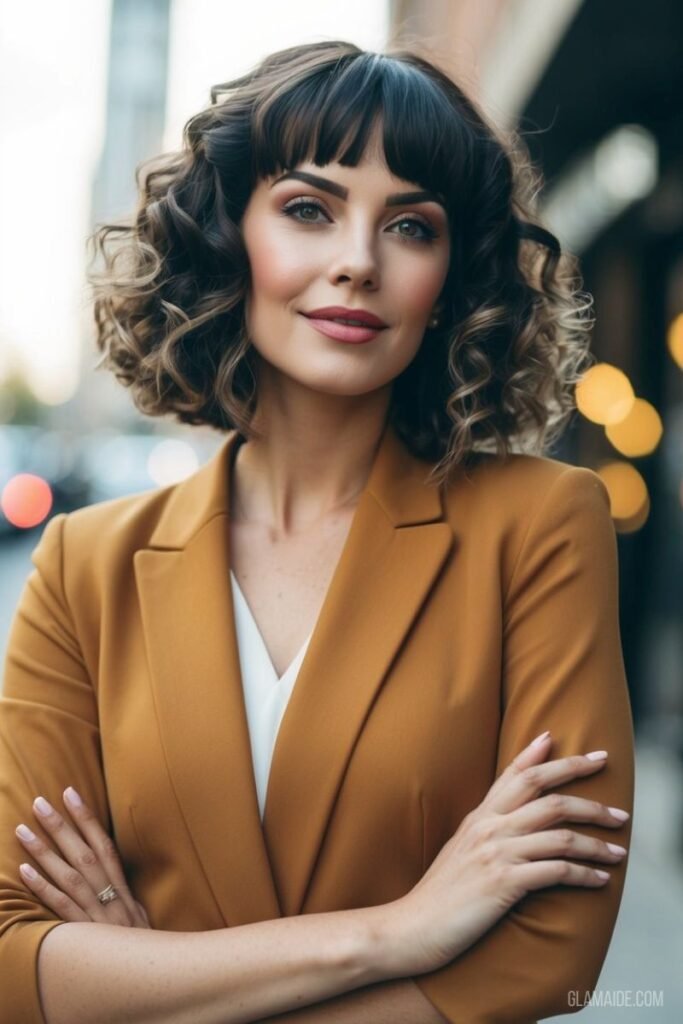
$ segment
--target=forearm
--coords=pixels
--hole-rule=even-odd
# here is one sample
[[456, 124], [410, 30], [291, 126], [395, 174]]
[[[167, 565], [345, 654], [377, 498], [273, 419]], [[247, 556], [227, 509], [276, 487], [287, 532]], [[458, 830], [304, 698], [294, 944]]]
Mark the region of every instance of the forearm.
[[387, 981], [338, 996], [317, 1004], [265, 1019], [259, 1024], [448, 1024], [447, 1020], [423, 994], [415, 982], [409, 979]]
[[375, 908], [296, 916], [205, 932], [167, 932], [92, 923], [65, 923], [53, 929], [41, 943], [38, 961], [38, 978], [43, 1011], [48, 1024], [116, 1024], [125, 1019], [141, 1024], [247, 1024], [385, 980], [391, 974], [382, 957]]

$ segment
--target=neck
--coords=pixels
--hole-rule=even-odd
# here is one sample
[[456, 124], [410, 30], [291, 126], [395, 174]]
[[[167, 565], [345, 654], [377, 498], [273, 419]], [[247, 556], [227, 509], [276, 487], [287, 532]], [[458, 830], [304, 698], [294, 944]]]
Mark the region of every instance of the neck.
[[366, 484], [385, 425], [389, 398], [388, 389], [361, 396], [331, 396], [300, 389], [296, 395], [278, 385], [273, 397], [259, 381], [259, 406], [253, 422], [262, 437], [242, 443], [235, 457], [233, 471], [233, 519], [266, 526], [279, 535], [292, 535], [323, 524], [352, 510]]

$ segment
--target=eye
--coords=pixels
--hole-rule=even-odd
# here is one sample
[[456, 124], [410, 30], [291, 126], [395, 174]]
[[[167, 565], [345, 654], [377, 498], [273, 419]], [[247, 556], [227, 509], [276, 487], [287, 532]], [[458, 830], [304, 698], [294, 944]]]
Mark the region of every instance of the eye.
[[404, 217], [397, 221], [391, 227], [392, 229], [406, 224], [413, 228], [418, 228], [423, 234], [406, 234], [398, 231], [398, 237], [406, 241], [430, 242], [439, 236], [426, 222], [414, 217]]
[[316, 211], [324, 214], [325, 212], [321, 204], [312, 199], [306, 198], [299, 198], [289, 202], [282, 207], [282, 213], [289, 217], [304, 223], [317, 224], [321, 221], [312, 217], [303, 215], [303, 211]]
[[[323, 206], [315, 199], [311, 197], [298, 197], [285, 204], [282, 208], [282, 214], [301, 223], [316, 225], [323, 223], [316, 215], [321, 212], [329, 222], [329, 218]], [[408, 224], [413, 230], [417, 228], [419, 233], [412, 233], [396, 232], [401, 241], [429, 243], [438, 237], [438, 233], [425, 221], [416, 217], [404, 216], [387, 229], [391, 231], [398, 226]]]

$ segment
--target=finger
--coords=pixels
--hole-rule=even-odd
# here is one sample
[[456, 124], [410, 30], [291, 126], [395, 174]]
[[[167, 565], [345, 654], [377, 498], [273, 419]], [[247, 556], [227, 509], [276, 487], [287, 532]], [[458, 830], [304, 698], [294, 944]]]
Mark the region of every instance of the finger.
[[592, 860], [614, 865], [622, 862], [627, 852], [624, 847], [567, 829], [557, 829], [513, 837], [510, 841], [509, 850], [515, 862], [520, 863], [557, 857], [570, 858], [574, 860]]
[[52, 911], [65, 922], [80, 922], [93, 920], [68, 895], [49, 882], [29, 864], [23, 862], [20, 866], [21, 877], [24, 883], [43, 905]]
[[106, 923], [109, 919], [103, 914], [102, 909], [95, 898], [91, 888], [81, 874], [52, 850], [42, 838], [31, 831], [23, 822], [14, 832], [26, 851], [30, 853], [43, 872], [43, 877], [51, 879], [55, 890], [65, 895], [87, 915], [86, 919]]
[[[31, 853], [59, 889], [67, 895], [89, 915], [91, 920], [103, 923], [130, 924], [128, 912], [118, 900], [106, 905], [101, 904], [96, 894], [108, 886], [110, 881], [95, 852], [85, 844], [75, 828], [42, 797], [38, 797], [34, 802], [33, 808], [36, 818], [50, 836], [63, 856], [61, 857], [38, 837], [31, 841]], [[22, 837], [21, 841], [27, 845]]]
[[[105, 874], [106, 882], [95, 891], [99, 892], [108, 884], [113, 885], [125, 907], [133, 923], [142, 923], [139, 907], [128, 886], [116, 846], [92, 810], [73, 787], [68, 787], [63, 794], [64, 806], [85, 839], [90, 849], [96, 854]], [[106, 907], [113, 907], [114, 901]]]
[[607, 751], [594, 751], [584, 755], [573, 755], [547, 762], [539, 761], [537, 753], [526, 759], [515, 759], [506, 776], [504, 784], [492, 798], [489, 804], [489, 809], [502, 813], [507, 813], [536, 798], [545, 791], [578, 778], [594, 774], [607, 763]]
[[508, 835], [526, 834], [546, 829], [562, 822], [579, 822], [618, 828], [625, 822], [613, 814], [613, 809], [599, 802], [567, 794], [552, 793], [538, 798], [506, 815], [505, 828]]
[[[94, 850], [84, 842], [80, 833], [69, 820], [65, 818], [42, 797], [37, 797], [33, 804], [33, 808], [36, 819], [50, 836], [68, 864], [80, 871], [93, 892], [99, 892], [108, 885], [110, 881]], [[46, 867], [58, 863], [63, 864], [63, 859], [50, 853], [46, 858]], [[55, 878], [55, 881], [60, 882], [62, 878]]]
[[611, 875], [603, 869], [598, 869], [561, 860], [532, 861], [515, 867], [513, 876], [524, 892], [535, 890], [554, 885], [568, 885], [588, 887], [602, 887], [608, 882]]
[[552, 742], [552, 735], [547, 731], [537, 737], [517, 754], [513, 760], [501, 773], [491, 786], [482, 804], [487, 806], [491, 810], [498, 810], [498, 803], [501, 794], [505, 793], [512, 781], [524, 770], [546, 759], [551, 750]]

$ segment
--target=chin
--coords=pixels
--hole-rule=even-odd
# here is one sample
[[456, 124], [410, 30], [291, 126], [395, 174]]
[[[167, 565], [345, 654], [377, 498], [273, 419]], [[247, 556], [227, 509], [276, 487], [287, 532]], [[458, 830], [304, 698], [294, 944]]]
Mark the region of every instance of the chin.
[[341, 373], [334, 374], [321, 374], [317, 377], [299, 378], [292, 378], [299, 385], [317, 393], [332, 396], [353, 398], [370, 393], [383, 387], [390, 382], [385, 380], [377, 381], [355, 375], [351, 379]]

